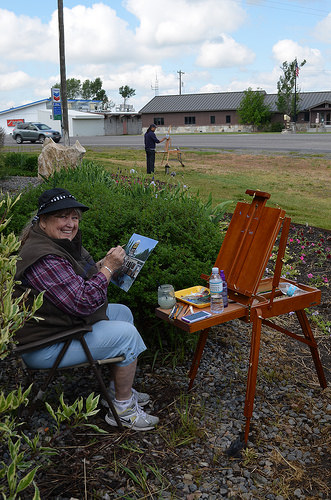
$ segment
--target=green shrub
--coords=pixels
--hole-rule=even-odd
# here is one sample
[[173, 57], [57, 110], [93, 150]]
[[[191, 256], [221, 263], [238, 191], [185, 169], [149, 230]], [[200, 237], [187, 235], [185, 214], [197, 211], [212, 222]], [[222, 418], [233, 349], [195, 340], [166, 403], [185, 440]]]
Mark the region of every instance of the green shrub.
[[34, 156], [27, 156], [26, 159], [24, 167], [24, 170], [28, 172], [35, 173], [38, 171], [38, 158], [35, 154]]
[[23, 194], [16, 206], [11, 225], [18, 233], [36, 209], [38, 196], [45, 190], [57, 186], [66, 188], [81, 202], [89, 206], [90, 210], [85, 213], [81, 224], [84, 245], [97, 261], [102, 258], [111, 247], [126, 244], [133, 232], [158, 240], [158, 244], [147, 261], [135, 282], [127, 293], [113, 285], [109, 286], [109, 298], [111, 302], [119, 302], [127, 304], [133, 311], [138, 326], [144, 326], [144, 332], [155, 325], [154, 309], [157, 305], [157, 288], [159, 283], [172, 283], [177, 290], [194, 285], [204, 284], [200, 279], [200, 273], [209, 273], [215, 261], [221, 244], [222, 238], [215, 214], [211, 214], [209, 201], [206, 205], [196, 196], [191, 195], [180, 186], [156, 185], [147, 180], [134, 177], [112, 176], [96, 164], [83, 162], [82, 167], [70, 172], [61, 171], [42, 185]]
[[5, 166], [8, 168], [21, 168], [25, 160], [24, 155], [20, 153], [14, 152], [8, 152], [5, 156]]
[[[23, 490], [34, 485], [34, 497], [30, 489], [30, 498], [40, 498], [38, 488], [34, 483], [34, 479], [39, 466], [31, 460], [31, 455], [24, 445], [24, 436], [15, 417], [16, 410], [21, 406], [27, 404], [31, 387], [24, 391], [21, 387], [6, 394], [8, 387], [0, 385], [0, 450], [9, 457], [6, 461], [0, 460], [0, 492], [3, 498], [13, 499], [20, 498]], [[35, 313], [42, 303], [42, 293], [36, 298], [31, 309], [27, 308], [24, 295], [15, 299], [11, 296], [14, 288], [17, 257], [16, 253], [20, 244], [13, 232], [9, 232], [4, 235], [10, 221], [9, 213], [18, 199], [12, 200], [8, 195], [0, 201], [0, 315], [0, 360], [4, 359], [9, 353], [16, 331], [23, 325], [26, 320], [36, 317]]]
[[272, 123], [271, 124], [270, 131], [273, 132], [282, 132], [283, 128], [284, 130], [284, 125], [280, 122], [274, 122]]
[[34, 155], [14, 152], [9, 152], [3, 155], [3, 159], [2, 176], [11, 176], [15, 175], [28, 176], [36, 176], [38, 172], [38, 156]]

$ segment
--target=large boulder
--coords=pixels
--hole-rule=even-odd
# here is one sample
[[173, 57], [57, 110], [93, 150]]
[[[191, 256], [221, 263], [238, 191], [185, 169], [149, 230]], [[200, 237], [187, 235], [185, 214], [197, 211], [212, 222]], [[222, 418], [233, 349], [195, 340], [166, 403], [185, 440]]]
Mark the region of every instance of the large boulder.
[[75, 144], [71, 146], [65, 146], [54, 142], [51, 138], [47, 138], [43, 145], [42, 151], [38, 158], [38, 178], [47, 178], [52, 175], [56, 171], [58, 171], [62, 168], [68, 169], [77, 167], [81, 162], [86, 152], [85, 148], [76, 140]]

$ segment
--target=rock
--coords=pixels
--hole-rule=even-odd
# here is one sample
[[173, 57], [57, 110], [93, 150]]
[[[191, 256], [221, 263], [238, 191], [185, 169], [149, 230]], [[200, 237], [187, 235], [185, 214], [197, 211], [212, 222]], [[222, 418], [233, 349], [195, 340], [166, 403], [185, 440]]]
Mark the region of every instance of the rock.
[[81, 162], [86, 152], [85, 148], [77, 141], [73, 146], [65, 146], [60, 144], [56, 144], [51, 138], [47, 138], [43, 145], [42, 151], [38, 158], [38, 178], [44, 177], [48, 178], [50, 175], [64, 167], [67, 171], [70, 168], [76, 168]]

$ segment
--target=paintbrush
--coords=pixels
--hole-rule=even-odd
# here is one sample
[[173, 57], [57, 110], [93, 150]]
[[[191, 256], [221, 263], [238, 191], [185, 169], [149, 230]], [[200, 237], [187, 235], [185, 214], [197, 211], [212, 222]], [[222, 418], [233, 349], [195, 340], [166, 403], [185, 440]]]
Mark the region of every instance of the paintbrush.
[[178, 306], [178, 307], [174, 315], [174, 319], [177, 319], [179, 315], [183, 308], [183, 306]]

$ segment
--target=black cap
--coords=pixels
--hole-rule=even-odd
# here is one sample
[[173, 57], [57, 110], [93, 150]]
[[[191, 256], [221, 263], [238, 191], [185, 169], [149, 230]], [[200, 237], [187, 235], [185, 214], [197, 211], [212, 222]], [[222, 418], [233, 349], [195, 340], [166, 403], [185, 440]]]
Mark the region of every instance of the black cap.
[[149, 128], [157, 128], [157, 125], [153, 123], [153, 124], [150, 125]]
[[83, 211], [85, 211], [90, 208], [78, 202], [74, 196], [67, 190], [62, 188], [54, 188], [44, 192], [38, 199], [38, 210], [37, 215], [45, 214], [70, 208], [77, 208]]

